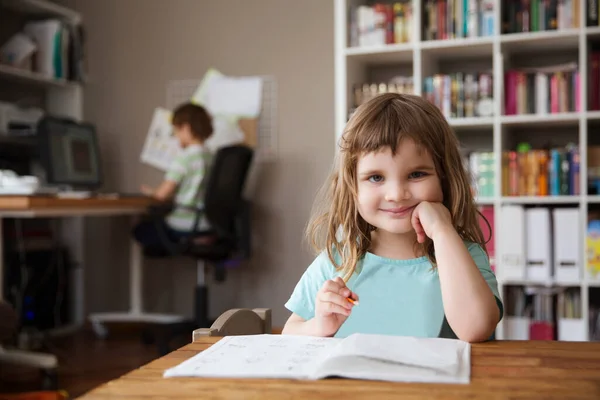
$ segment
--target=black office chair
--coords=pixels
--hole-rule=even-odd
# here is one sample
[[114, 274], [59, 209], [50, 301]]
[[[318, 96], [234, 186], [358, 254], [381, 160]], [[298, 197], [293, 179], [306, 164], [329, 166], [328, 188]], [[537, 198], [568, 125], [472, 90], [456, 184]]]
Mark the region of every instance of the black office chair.
[[[194, 320], [181, 323], [158, 326], [153, 339], [157, 340], [159, 354], [169, 353], [169, 343], [175, 337], [183, 333], [191, 334], [194, 329], [209, 327], [212, 323], [208, 314], [208, 290], [205, 280], [207, 262], [211, 264], [217, 281], [224, 281], [228, 266], [250, 257], [251, 246], [250, 237], [250, 203], [241, 197], [253, 155], [253, 150], [243, 145], [235, 145], [222, 148], [217, 152], [208, 177], [203, 208], [195, 209], [196, 216], [193, 230], [179, 242], [172, 242], [159, 222], [172, 207], [151, 208], [150, 214], [157, 222], [162, 242], [160, 248], [145, 248], [145, 254], [161, 256], [187, 256], [197, 260], [197, 284], [195, 290]], [[212, 228], [207, 231], [197, 231], [198, 222], [204, 215]]]

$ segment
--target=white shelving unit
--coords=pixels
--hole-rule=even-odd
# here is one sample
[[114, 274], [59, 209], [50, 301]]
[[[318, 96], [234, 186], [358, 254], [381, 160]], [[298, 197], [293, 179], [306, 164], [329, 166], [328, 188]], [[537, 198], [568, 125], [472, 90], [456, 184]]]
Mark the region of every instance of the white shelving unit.
[[[36, 86], [45, 88], [45, 110], [49, 113], [72, 118], [79, 121], [83, 118], [83, 108], [82, 85], [77, 82], [71, 82], [64, 79], [52, 79], [38, 73], [0, 64], [0, 86], [6, 81], [18, 83], [24, 86]], [[37, 18], [43, 17], [60, 19], [72, 24], [76, 25], [81, 23], [81, 15], [76, 11], [46, 0], [0, 0], [0, 11], [7, 10], [26, 18], [28, 17]]]
[[48, 0], [0, 0], [0, 8], [10, 9], [20, 13], [31, 15], [38, 17], [45, 17], [58, 18], [78, 25], [81, 21], [81, 13]]
[[[39, 96], [43, 99], [42, 104], [46, 113], [69, 118], [79, 121], [83, 121], [83, 85], [78, 82], [50, 78], [38, 73], [0, 64], [0, 100], [4, 100], [4, 88], [9, 86], [12, 93], [18, 93], [18, 97]], [[15, 34], [17, 30], [12, 31], [8, 30], [10, 26], [18, 27], [20, 21], [38, 18], [56, 18], [73, 25], [81, 24], [81, 13], [47, 0], [0, 0], [0, 34], [5, 35]], [[62, 219], [60, 233], [62, 241], [70, 250], [72, 259], [75, 265], [84, 265], [84, 222], [82, 217]], [[85, 321], [84, 308], [84, 303], [73, 299], [82, 299], [83, 287], [83, 268], [72, 268], [71, 287], [74, 292], [70, 297], [73, 301], [71, 305], [71, 318], [74, 327], [82, 326]], [[0, 42], [6, 40], [10, 36], [1, 36]]]
[[[585, 273], [586, 247], [585, 242], [589, 204], [600, 204], [600, 196], [589, 196], [585, 194], [587, 187], [587, 164], [588, 124], [595, 122], [600, 123], [600, 111], [587, 111], [588, 85], [588, 41], [600, 41], [600, 27], [585, 27], [585, 4], [580, 2], [580, 28], [527, 33], [501, 34], [501, 19], [500, 2], [495, 2], [494, 36], [484, 37], [429, 41], [422, 40], [422, 7], [424, 0], [412, 0], [412, 42], [385, 46], [353, 48], [349, 47], [349, 10], [354, 7], [374, 4], [365, 0], [335, 0], [334, 22], [335, 42], [335, 137], [336, 144], [347, 121], [348, 113], [352, 105], [352, 88], [355, 83], [377, 82], [375, 71], [379, 68], [394, 68], [398, 75], [412, 75], [414, 80], [414, 94], [422, 96], [423, 78], [438, 73], [455, 72], [457, 67], [463, 67], [467, 70], [481, 70], [483, 66], [493, 72], [494, 117], [453, 119], [449, 121], [464, 145], [485, 142], [489, 152], [494, 151], [496, 177], [495, 194], [494, 198], [479, 198], [478, 203], [482, 205], [493, 205], [495, 209], [495, 232], [499, 232], [504, 221], [500, 220], [500, 209], [504, 204], [541, 205], [572, 205], [580, 208], [581, 245], [579, 249], [583, 263], [580, 280], [566, 286], [581, 288], [582, 315], [587, 327], [589, 304], [589, 288], [600, 287], [600, 281], [594, 281]], [[580, 184], [583, 194], [576, 196], [506, 197], [501, 195], [501, 152], [509, 149], [511, 136], [519, 131], [519, 137], [512, 140], [527, 141], [520, 136], [523, 132], [535, 141], [535, 132], [543, 131], [556, 132], [562, 129], [571, 132], [571, 137], [580, 145]], [[539, 115], [504, 115], [504, 70], [511, 67], [511, 60], [523, 60], [544, 65], [565, 63], [565, 56], [578, 64], [580, 76], [580, 112]], [[502, 294], [506, 285], [565, 286], [552, 282], [541, 284], [525, 280], [516, 282], [502, 279], [502, 263], [496, 261], [496, 273]], [[496, 260], [500, 259], [502, 244], [495, 233]], [[504, 319], [498, 327], [497, 337], [502, 339], [504, 332]], [[538, 54], [543, 60], [536, 60]]]

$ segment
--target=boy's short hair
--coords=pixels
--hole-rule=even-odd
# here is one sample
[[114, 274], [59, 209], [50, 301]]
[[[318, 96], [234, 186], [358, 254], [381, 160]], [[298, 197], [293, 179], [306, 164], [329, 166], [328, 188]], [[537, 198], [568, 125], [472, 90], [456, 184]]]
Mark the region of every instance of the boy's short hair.
[[198, 139], [205, 140], [211, 136], [213, 132], [212, 120], [209, 114], [202, 106], [191, 103], [183, 103], [174, 110], [172, 118], [172, 125], [176, 127], [180, 127], [186, 124], [190, 126], [191, 133]]

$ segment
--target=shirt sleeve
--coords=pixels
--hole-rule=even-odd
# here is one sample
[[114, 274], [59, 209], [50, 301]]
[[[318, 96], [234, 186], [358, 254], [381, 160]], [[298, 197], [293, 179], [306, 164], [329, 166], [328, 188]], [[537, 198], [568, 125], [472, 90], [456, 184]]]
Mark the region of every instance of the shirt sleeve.
[[500, 314], [500, 320], [503, 316], [503, 304], [500, 297], [498, 289], [498, 285], [495, 274], [491, 269], [488, 257], [480, 245], [471, 242], [468, 246], [468, 250], [472, 257], [480, 272], [490, 288], [496, 299]]
[[187, 168], [186, 166], [184, 153], [183, 152], [177, 156], [172, 162], [165, 176], [165, 180], [173, 181], [178, 184], [183, 180], [187, 173]]
[[291, 295], [290, 299], [286, 302], [285, 307], [305, 320], [313, 319], [315, 312], [315, 303], [316, 295], [326, 280], [330, 279], [334, 276], [335, 272], [334, 268], [327, 256], [326, 252], [322, 252], [306, 270], [295, 287]]

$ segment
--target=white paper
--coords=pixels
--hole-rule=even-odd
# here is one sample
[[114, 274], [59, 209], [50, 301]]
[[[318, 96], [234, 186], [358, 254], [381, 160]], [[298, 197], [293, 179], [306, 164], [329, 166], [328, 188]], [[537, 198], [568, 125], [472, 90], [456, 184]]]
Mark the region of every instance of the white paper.
[[206, 350], [177, 366], [167, 370], [164, 374], [165, 377], [189, 376], [206, 377], [268, 378], [302, 378], [307, 379], [312, 367], [312, 363], [326, 355], [341, 339], [285, 335], [249, 335], [245, 336], [229, 336], [222, 339]]
[[260, 114], [262, 97], [262, 79], [259, 77], [238, 77], [214, 76], [211, 80], [207, 88], [206, 97], [206, 106], [210, 113], [214, 115], [231, 115], [248, 118], [255, 118]]
[[158, 107], [155, 110], [141, 155], [141, 161], [166, 172], [170, 167], [174, 158], [178, 155], [181, 150], [180, 146], [176, 137], [172, 136], [171, 111]]
[[197, 88], [193, 94], [191, 100], [193, 103], [201, 105], [205, 107], [207, 106], [208, 98], [209, 91], [211, 86], [217, 78], [221, 77], [224, 75], [214, 68], [210, 68], [205, 74]]
[[457, 340], [437, 338], [425, 338], [364, 334], [354, 334], [343, 340], [313, 372], [312, 379], [318, 379], [330, 376], [341, 376], [350, 378], [406, 382], [423, 382], [466, 383], [470, 382], [470, 347], [469, 343]]
[[343, 339], [282, 335], [258, 335], [225, 337], [210, 348], [177, 366], [166, 371], [164, 377], [188, 376], [234, 378], [263, 378], [318, 379], [333, 376], [362, 379], [408, 382], [425, 382], [468, 383], [470, 379], [470, 344], [459, 340], [432, 338], [420, 338], [382, 335], [355, 334]]

